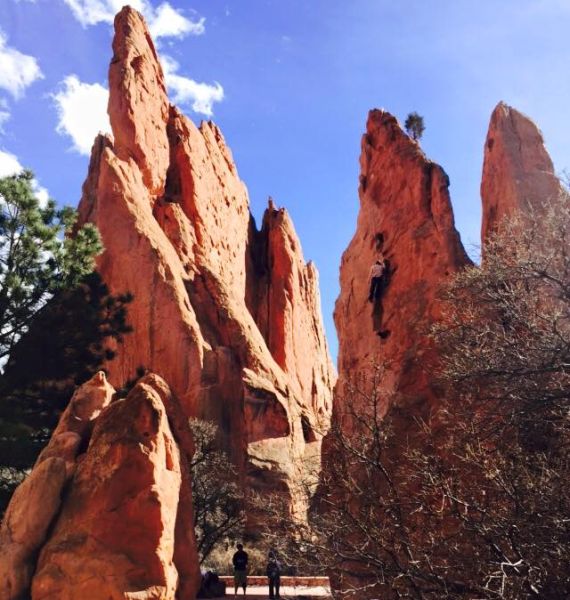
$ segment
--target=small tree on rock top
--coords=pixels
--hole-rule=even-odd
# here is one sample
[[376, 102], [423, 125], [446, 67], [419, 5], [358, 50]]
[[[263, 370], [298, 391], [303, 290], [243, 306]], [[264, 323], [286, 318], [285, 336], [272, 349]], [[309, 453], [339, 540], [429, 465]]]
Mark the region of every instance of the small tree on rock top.
[[425, 128], [423, 117], [416, 112], [412, 112], [408, 114], [405, 123], [405, 128], [408, 135], [412, 137], [412, 139], [416, 141], [421, 139]]

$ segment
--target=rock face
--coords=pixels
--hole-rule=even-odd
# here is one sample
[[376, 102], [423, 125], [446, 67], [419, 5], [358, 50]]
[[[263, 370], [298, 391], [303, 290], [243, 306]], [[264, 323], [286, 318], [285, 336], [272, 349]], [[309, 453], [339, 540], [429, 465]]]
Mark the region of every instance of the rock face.
[[63, 414], [49, 442], [40, 455], [31, 473], [17, 489], [11, 500], [0, 530], [0, 600], [18, 599], [29, 589], [37, 554], [45, 540], [48, 530], [59, 510], [65, 484], [71, 479], [75, 472], [78, 454], [82, 445], [88, 442], [94, 421], [110, 402], [115, 391], [107, 381], [103, 372], [99, 372], [76, 391]]
[[305, 265], [299, 243], [287, 214], [269, 207], [259, 233], [249, 210], [248, 196], [220, 130], [212, 122], [196, 126], [167, 101], [161, 67], [142, 16], [126, 6], [116, 17], [109, 101], [113, 138], [99, 137], [95, 143], [79, 209], [82, 220], [97, 224], [106, 249], [97, 267], [113, 293], [129, 291], [135, 296], [128, 313], [133, 329], [108, 367], [110, 381], [118, 387], [134, 376], [139, 366], [163, 376], [180, 400], [184, 415], [210, 418], [220, 424], [227, 447], [247, 486], [290, 494], [292, 510], [303, 504], [293, 491], [293, 480], [304, 475], [306, 456], [318, 454], [322, 432], [329, 423], [335, 374], [329, 356], [321, 321], [316, 272], [312, 265]]
[[125, 400], [111, 401], [115, 392], [101, 371], [77, 390], [31, 473], [14, 493], [0, 531], [0, 600], [15, 600], [31, 596], [32, 600], [74, 600], [78, 598], [93, 600], [193, 600], [201, 582], [193, 526], [193, 511], [189, 465], [194, 449], [188, 422], [178, 401], [164, 381], [152, 373], [139, 380]]
[[[339, 337], [339, 382], [334, 405], [342, 405], [348, 382], [370, 385], [375, 367], [383, 366], [386, 370], [381, 383], [383, 397], [388, 398], [406, 413], [412, 406], [421, 406], [424, 411], [437, 400], [438, 393], [428, 375], [421, 367], [431, 351], [425, 331], [438, 318], [441, 304], [436, 295], [441, 284], [469, 262], [455, 228], [448, 190], [449, 181], [443, 169], [427, 159], [417, 143], [405, 134], [395, 118], [385, 111], [374, 110], [369, 113], [366, 132], [361, 143], [360, 208], [356, 232], [342, 258], [340, 274], [341, 292], [335, 307], [335, 321]], [[382, 298], [371, 304], [368, 300], [371, 267], [381, 251], [389, 262], [390, 277]]]
[[557, 200], [560, 195], [567, 195], [555, 174], [553, 165], [544, 145], [542, 134], [535, 123], [512, 107], [500, 102], [493, 111], [485, 144], [484, 162], [481, 189], [483, 205], [482, 238], [483, 244], [500, 225], [502, 219], [518, 215], [523, 218], [539, 218], [549, 201]]

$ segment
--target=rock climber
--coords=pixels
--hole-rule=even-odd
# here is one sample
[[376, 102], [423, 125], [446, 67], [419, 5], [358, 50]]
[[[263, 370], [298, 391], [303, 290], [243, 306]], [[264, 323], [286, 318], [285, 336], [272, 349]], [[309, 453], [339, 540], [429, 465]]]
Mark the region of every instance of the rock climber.
[[383, 277], [386, 269], [386, 265], [384, 256], [381, 252], [370, 270], [370, 287], [368, 300], [371, 302], [380, 297], [382, 289]]
[[388, 282], [388, 278], [390, 273], [389, 262], [384, 256], [382, 252], [380, 252], [375, 262], [370, 269], [370, 287], [368, 301], [374, 303], [373, 320], [374, 318], [374, 327], [378, 336], [382, 339], [386, 339], [391, 333], [387, 330], [383, 330], [381, 326], [383, 314], [383, 308], [381, 300], [384, 291]]

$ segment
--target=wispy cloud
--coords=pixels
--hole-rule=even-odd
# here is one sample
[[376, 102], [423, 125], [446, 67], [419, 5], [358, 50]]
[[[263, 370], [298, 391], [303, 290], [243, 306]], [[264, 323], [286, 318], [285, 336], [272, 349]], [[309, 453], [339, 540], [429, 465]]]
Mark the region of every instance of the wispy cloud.
[[57, 132], [70, 137], [73, 143], [73, 149], [84, 155], [89, 155], [94, 139], [99, 132], [107, 133], [111, 131], [110, 125], [107, 113], [108, 91], [105, 87], [97, 83], [91, 84], [80, 81], [76, 75], [69, 75], [61, 83], [61, 89], [52, 96], [55, 102], [58, 114]]
[[36, 80], [43, 78], [43, 74], [35, 57], [21, 53], [21, 52], [7, 45], [7, 40], [4, 34], [0, 30], [0, 87], [8, 92], [16, 99], [21, 97], [26, 89]]
[[[200, 18], [196, 20], [189, 18], [180, 10], [175, 8], [168, 2], [162, 2], [156, 7], [148, 0], [130, 0], [129, 5], [144, 15], [152, 35], [156, 39], [163, 37], [183, 37], [187, 35], [202, 35], [205, 31], [205, 18]], [[85, 27], [103, 22], [112, 24], [115, 14], [125, 5], [125, 0], [63, 0], [69, 6], [77, 20]]]
[[151, 34], [155, 39], [162, 37], [183, 37], [187, 35], [201, 35], [205, 33], [205, 18], [201, 17], [198, 21], [192, 21], [185, 17], [167, 2], [165, 2], [156, 9], [153, 16], [149, 22], [149, 26]]
[[3, 133], [4, 129], [4, 125], [10, 118], [10, 114], [8, 104], [5, 98], [0, 98], [0, 133]]
[[167, 85], [172, 94], [173, 102], [182, 106], [190, 106], [194, 112], [203, 114], [209, 117], [213, 115], [213, 103], [222, 101], [224, 97], [224, 91], [222, 86], [217, 82], [210, 84], [199, 82], [179, 74], [179, 65], [171, 56], [162, 55], [161, 60]]

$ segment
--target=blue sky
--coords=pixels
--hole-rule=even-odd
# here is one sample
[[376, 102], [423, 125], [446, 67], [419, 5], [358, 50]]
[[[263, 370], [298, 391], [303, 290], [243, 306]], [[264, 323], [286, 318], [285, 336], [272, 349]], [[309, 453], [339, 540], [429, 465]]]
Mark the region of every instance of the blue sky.
[[[331, 348], [337, 353], [332, 313], [338, 290], [338, 269], [341, 255], [354, 232], [358, 207], [358, 155], [368, 109], [383, 107], [403, 121], [412, 109], [424, 116], [426, 127], [422, 145], [428, 156], [442, 165], [449, 175], [457, 225], [466, 244], [477, 244], [480, 225], [479, 189], [484, 139], [491, 110], [502, 99], [532, 117], [541, 127], [558, 172], [570, 167], [568, 108], [570, 96], [570, 43], [570, 2], [566, 0], [354, 0], [169, 0], [133, 0], [132, 4], [145, 12], [167, 67], [171, 96], [192, 119], [213, 118], [221, 127], [250, 193], [253, 214], [259, 220], [269, 195], [291, 212], [307, 258], [315, 261], [320, 272], [323, 311]], [[39, 186], [62, 203], [76, 205], [86, 172], [92, 133], [104, 125], [105, 90], [112, 32], [110, 21], [121, 0], [0, 0], [0, 175], [23, 164], [36, 172]]]

